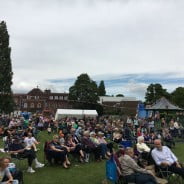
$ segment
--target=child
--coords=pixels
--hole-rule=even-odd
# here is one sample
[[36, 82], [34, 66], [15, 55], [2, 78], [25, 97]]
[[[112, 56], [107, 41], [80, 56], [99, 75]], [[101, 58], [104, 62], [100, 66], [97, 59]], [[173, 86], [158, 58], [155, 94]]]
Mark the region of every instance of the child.
[[37, 152], [37, 148], [36, 145], [40, 143], [39, 142], [38, 143], [34, 137], [32, 137], [32, 133], [28, 133], [28, 137], [25, 138], [24, 141], [25, 144], [27, 149], [29, 149], [33, 148], [35, 152], [36, 150]]

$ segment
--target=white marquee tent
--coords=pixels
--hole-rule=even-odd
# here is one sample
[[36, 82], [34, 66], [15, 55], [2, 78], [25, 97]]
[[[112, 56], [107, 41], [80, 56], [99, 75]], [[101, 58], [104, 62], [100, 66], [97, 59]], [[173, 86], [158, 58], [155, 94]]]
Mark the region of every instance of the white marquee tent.
[[60, 118], [70, 117], [83, 118], [84, 116], [89, 117], [97, 117], [98, 115], [97, 111], [95, 110], [89, 110], [73, 109], [57, 109], [57, 111], [55, 115], [55, 120], [62, 119]]

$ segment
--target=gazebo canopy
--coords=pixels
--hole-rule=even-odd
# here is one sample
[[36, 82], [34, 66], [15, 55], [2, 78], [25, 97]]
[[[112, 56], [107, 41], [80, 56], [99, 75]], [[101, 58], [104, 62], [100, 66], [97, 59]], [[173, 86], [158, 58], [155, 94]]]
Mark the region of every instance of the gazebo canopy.
[[164, 97], [160, 98], [160, 99], [156, 101], [156, 103], [145, 109], [148, 110], [165, 110], [166, 112], [166, 110], [170, 111], [168, 110], [182, 111], [183, 109], [178, 107], [178, 106], [175, 105], [170, 102]]

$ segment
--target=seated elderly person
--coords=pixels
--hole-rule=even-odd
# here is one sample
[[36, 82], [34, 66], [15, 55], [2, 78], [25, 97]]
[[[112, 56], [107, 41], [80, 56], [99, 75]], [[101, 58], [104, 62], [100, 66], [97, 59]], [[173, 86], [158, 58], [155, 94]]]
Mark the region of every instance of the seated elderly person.
[[162, 146], [161, 140], [160, 139], [156, 139], [154, 142], [154, 144], [155, 148], [153, 149], [151, 153], [152, 157], [154, 160], [157, 166], [158, 166], [163, 170], [165, 170], [166, 167], [168, 171], [181, 175], [184, 179], [184, 168], [182, 167], [181, 167], [180, 163], [179, 163], [177, 158], [170, 149], [166, 146]]
[[73, 153], [80, 156], [79, 157], [80, 162], [83, 162], [84, 160], [84, 155], [81, 144], [76, 144], [74, 138], [71, 134], [68, 134], [66, 137], [66, 147], [68, 151], [68, 152]]
[[137, 139], [137, 143], [136, 146], [139, 153], [147, 152], [148, 154], [150, 152], [150, 148], [144, 143], [144, 137], [143, 136], [139, 136]]
[[101, 146], [102, 144], [103, 149], [102, 156], [106, 156], [105, 155], [108, 157], [111, 155], [109, 154], [113, 152], [113, 143], [111, 142], [108, 143], [105, 139], [104, 137], [104, 133], [100, 131], [99, 130], [97, 137], [97, 138], [99, 142]]
[[122, 139], [123, 136], [121, 132], [118, 128], [114, 128], [113, 135], [113, 141], [117, 143], [119, 143], [123, 140]]
[[152, 163], [152, 160], [150, 150], [151, 150], [146, 144], [144, 141], [144, 137], [143, 136], [139, 136], [137, 139], [136, 149], [138, 154], [137, 153], [138, 157], [138, 163], [141, 167], [142, 166], [148, 165]]
[[86, 153], [86, 157], [85, 161], [88, 162], [89, 160], [89, 153], [93, 152], [95, 157], [96, 162], [97, 161], [100, 161], [101, 149], [101, 147], [95, 144], [90, 138], [90, 132], [88, 131], [84, 131], [83, 136], [81, 140], [82, 145], [83, 145], [84, 150]]
[[27, 158], [28, 162], [28, 168], [27, 172], [32, 173], [36, 172], [32, 169], [32, 165], [34, 159], [36, 165], [35, 166], [36, 168], [40, 168], [44, 166], [44, 164], [42, 164], [39, 162], [38, 161], [34, 150], [30, 147], [24, 147], [24, 144], [23, 146], [21, 139], [20, 141], [18, 137], [15, 137], [12, 144], [10, 144], [9, 149], [9, 153], [10, 153], [12, 157], [21, 158]]
[[107, 143], [102, 137], [101, 135], [101, 139], [99, 136], [100, 139], [99, 140], [97, 136], [96, 138], [96, 133], [95, 132], [91, 132], [90, 134], [90, 138], [93, 143], [97, 146], [100, 147], [101, 153], [101, 155], [102, 159], [109, 158], [107, 157], [111, 154], [109, 153], [108, 152]]
[[53, 139], [49, 144], [49, 151], [48, 153], [50, 157], [55, 159], [55, 161], [60, 162], [62, 162], [64, 168], [68, 168], [68, 165], [70, 165], [70, 163], [68, 159], [67, 154], [68, 153], [67, 148], [61, 145], [59, 141], [59, 137], [58, 135], [54, 135], [53, 138]]
[[132, 157], [134, 156], [134, 153], [133, 148], [127, 147], [125, 150], [125, 154], [120, 157], [119, 160], [121, 167], [121, 172], [127, 182], [132, 182], [138, 184], [156, 184], [157, 182], [151, 171], [144, 169], [138, 166], [137, 164]]

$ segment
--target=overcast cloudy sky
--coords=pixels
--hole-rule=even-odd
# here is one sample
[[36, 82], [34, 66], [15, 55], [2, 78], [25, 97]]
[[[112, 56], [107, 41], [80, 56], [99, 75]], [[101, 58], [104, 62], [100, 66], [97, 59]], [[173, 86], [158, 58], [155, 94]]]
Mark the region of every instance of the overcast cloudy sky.
[[122, 93], [128, 96], [134, 96], [139, 99], [143, 99], [146, 88], [150, 83], [160, 82], [169, 91], [173, 91], [176, 87], [184, 85], [184, 12], [184, 0], [51, 0], [0, 0], [0, 20], [5, 20], [7, 25], [10, 36], [10, 44], [12, 51], [11, 55], [14, 75], [14, 83], [13, 88], [14, 92], [18, 92], [27, 91], [38, 85], [41, 89], [50, 88], [56, 91], [65, 92], [72, 85], [78, 75], [82, 73], [88, 73], [95, 81], [104, 80], [108, 94], [113, 94]]

